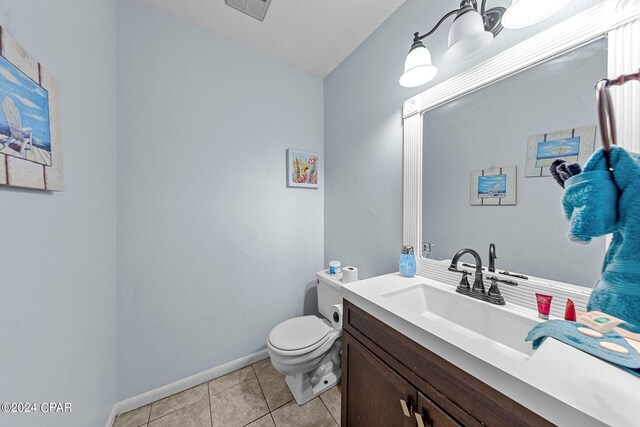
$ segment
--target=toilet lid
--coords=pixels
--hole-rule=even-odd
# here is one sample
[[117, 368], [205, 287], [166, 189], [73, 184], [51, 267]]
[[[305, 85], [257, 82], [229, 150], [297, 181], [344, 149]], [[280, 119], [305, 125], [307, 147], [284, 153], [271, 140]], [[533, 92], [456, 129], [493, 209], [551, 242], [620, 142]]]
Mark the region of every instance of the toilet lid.
[[316, 316], [304, 316], [287, 320], [274, 327], [270, 333], [268, 338], [271, 345], [281, 350], [288, 351], [297, 350], [313, 346], [319, 343], [329, 335], [331, 328], [324, 322]]

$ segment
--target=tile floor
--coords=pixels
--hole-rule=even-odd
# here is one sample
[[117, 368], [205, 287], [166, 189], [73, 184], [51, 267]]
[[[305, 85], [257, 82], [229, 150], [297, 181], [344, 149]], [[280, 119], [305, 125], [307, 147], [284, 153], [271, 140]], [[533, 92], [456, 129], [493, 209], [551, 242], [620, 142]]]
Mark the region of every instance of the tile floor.
[[334, 387], [302, 406], [296, 404], [285, 382], [284, 377], [273, 368], [268, 358], [245, 368], [118, 416], [112, 427], [284, 427], [335, 427], [340, 425], [340, 406], [341, 398], [339, 386]]

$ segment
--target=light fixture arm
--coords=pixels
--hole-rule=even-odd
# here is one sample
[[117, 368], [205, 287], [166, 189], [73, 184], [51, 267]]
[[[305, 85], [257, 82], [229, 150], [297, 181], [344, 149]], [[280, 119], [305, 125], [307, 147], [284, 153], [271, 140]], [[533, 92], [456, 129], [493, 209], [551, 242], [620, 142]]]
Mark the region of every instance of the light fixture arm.
[[433, 29], [421, 36], [420, 37], [419, 32], [414, 33], [414, 38], [413, 42], [415, 43], [418, 42], [431, 35], [439, 28], [446, 19], [453, 15], [457, 14], [460, 9], [456, 9], [449, 12], [441, 18], [439, 22], [435, 25]]
[[[442, 24], [445, 20], [454, 15], [461, 15], [471, 10], [478, 11], [478, 7], [477, 0], [462, 0], [459, 8], [451, 11], [444, 15], [432, 29], [423, 35], [419, 35], [419, 32], [414, 33], [414, 37], [413, 41], [414, 45], [435, 32]], [[506, 9], [504, 8], [495, 8], [488, 11], [486, 9], [486, 4], [487, 0], [482, 0], [479, 14], [480, 13], [482, 15], [485, 22], [485, 30], [492, 32], [496, 36], [502, 29], [502, 27], [499, 23], [502, 15]]]
[[485, 15], [486, 7], [486, 1], [488, 0], [483, 0], [481, 4], [481, 7], [480, 14], [484, 16]]

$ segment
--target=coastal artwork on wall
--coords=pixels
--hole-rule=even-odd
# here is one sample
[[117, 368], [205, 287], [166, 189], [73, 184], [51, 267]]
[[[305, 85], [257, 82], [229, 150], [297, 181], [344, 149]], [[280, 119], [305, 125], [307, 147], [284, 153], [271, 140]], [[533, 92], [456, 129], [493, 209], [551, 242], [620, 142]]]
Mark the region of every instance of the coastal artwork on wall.
[[55, 80], [40, 63], [30, 56], [4, 28], [0, 28], [0, 185], [30, 188], [53, 191], [63, 191], [63, 172], [60, 139], [58, 100], [58, 87]]
[[474, 171], [471, 173], [470, 186], [470, 204], [473, 206], [495, 206], [516, 205], [517, 201], [516, 170], [516, 166], [505, 166], [503, 167]]
[[527, 143], [527, 157], [526, 162], [525, 177], [547, 177], [552, 176], [548, 168], [554, 160], [561, 159], [571, 163], [580, 163], [582, 166], [594, 151], [596, 129], [596, 125], [565, 130], [530, 136]]
[[290, 187], [313, 188], [319, 188], [319, 157], [317, 154], [293, 149], [287, 149], [287, 185]]

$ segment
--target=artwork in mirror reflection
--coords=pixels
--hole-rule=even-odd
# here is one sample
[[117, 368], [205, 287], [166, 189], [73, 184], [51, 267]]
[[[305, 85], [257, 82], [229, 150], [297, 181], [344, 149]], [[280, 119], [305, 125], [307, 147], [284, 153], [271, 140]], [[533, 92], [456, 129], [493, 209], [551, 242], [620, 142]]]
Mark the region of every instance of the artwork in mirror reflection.
[[527, 178], [540, 177], [547, 177], [551, 176], [549, 168], [555, 159], [562, 159], [569, 163], [577, 163], [584, 164], [593, 153], [595, 140], [596, 125], [570, 129], [562, 131], [548, 132], [530, 136], [527, 145], [527, 155], [525, 175]]
[[580, 137], [573, 137], [575, 138], [562, 139], [538, 143], [536, 161], [536, 167], [549, 167], [553, 159], [563, 158], [567, 161], [575, 162], [579, 153]]
[[[544, 169], [557, 156], [575, 158], [582, 163], [587, 159], [580, 156], [580, 140], [585, 141], [584, 134], [550, 133], [529, 157], [528, 140], [533, 135], [539, 135], [561, 129], [570, 130], [588, 129], [593, 139], [597, 120], [594, 84], [606, 75], [607, 53], [606, 40], [601, 39], [426, 112], [424, 116], [423, 185], [423, 242], [433, 244], [432, 257], [436, 259], [451, 259], [460, 248], [471, 247], [480, 253], [487, 264], [489, 243], [496, 243], [496, 268], [584, 286], [592, 287], [599, 274], [605, 251], [604, 238], [594, 240], [588, 245], [577, 245], [566, 238], [569, 226], [561, 205], [563, 189], [550, 177], [525, 178], [528, 159], [532, 157], [534, 168]], [[497, 174], [470, 187], [469, 176], [471, 171], [499, 169], [503, 165], [514, 165], [517, 205], [504, 206], [504, 190], [508, 195], [508, 182]], [[496, 206], [477, 207], [468, 202], [470, 197], [480, 200], [494, 201]], [[595, 148], [600, 147], [600, 140], [595, 139]]]
[[478, 198], [502, 198], [506, 197], [506, 186], [507, 178], [505, 174], [500, 174], [493, 176], [480, 176], [478, 179], [478, 183], [477, 194]]
[[470, 187], [470, 205], [475, 206], [503, 206], [514, 205], [517, 203], [516, 166], [503, 166], [495, 168], [483, 170], [479, 170], [471, 172]]

